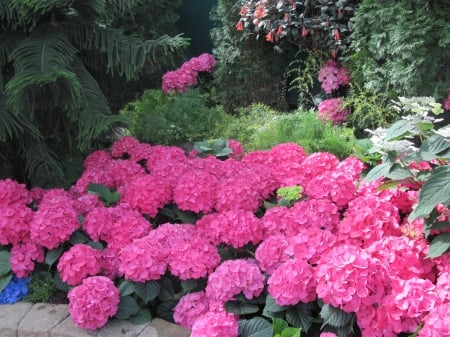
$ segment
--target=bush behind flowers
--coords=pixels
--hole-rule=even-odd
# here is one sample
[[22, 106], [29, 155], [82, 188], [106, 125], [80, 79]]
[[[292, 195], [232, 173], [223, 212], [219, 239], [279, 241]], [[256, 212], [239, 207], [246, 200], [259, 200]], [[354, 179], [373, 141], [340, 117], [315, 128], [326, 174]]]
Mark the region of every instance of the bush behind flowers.
[[[12, 234], [11, 220], [0, 227], [3, 251], [11, 251], [10, 268], [0, 274], [0, 280], [12, 270], [17, 276], [26, 277], [33, 272], [35, 263], [44, 263], [56, 266], [69, 291], [69, 312], [75, 324], [90, 331], [100, 328], [112, 317], [143, 322], [155, 315], [175, 322], [193, 331], [191, 337], [273, 335], [272, 325], [263, 319], [284, 319], [291, 326], [327, 336], [395, 336], [401, 333], [413, 333], [424, 325], [418, 336], [450, 336], [448, 325], [435, 325], [438, 316], [450, 312], [450, 288], [445, 281], [450, 271], [448, 255], [426, 260], [429, 247], [423, 235], [423, 220], [408, 221], [408, 216], [417, 200], [419, 185], [380, 190], [381, 179], [369, 182], [360, 178], [365, 164], [353, 157], [342, 160], [327, 152], [308, 154], [297, 144], [287, 143], [224, 160], [211, 156], [203, 158], [185, 154], [179, 147], [143, 144], [131, 137], [124, 137], [114, 143], [110, 151], [96, 151], [86, 158], [84, 174], [70, 190], [26, 190], [23, 186], [8, 180], [0, 181], [14, 198], [2, 198], [0, 208], [31, 209], [29, 216], [22, 217], [20, 212], [10, 215], [20, 220], [20, 229]], [[277, 196], [277, 190], [298, 185], [304, 191], [287, 206]], [[326, 191], [320, 191], [308, 182], [326, 185]], [[197, 200], [194, 204], [183, 198], [183, 188], [186, 196]], [[41, 232], [45, 231], [44, 239], [33, 241]], [[57, 216], [56, 208], [66, 217]]]

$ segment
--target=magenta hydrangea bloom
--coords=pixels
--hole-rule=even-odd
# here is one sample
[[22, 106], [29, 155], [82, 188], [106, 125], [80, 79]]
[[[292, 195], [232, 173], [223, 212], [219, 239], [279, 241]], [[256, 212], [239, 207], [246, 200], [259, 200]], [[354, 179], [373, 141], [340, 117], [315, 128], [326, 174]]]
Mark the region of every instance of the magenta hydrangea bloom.
[[258, 246], [255, 252], [255, 257], [261, 270], [265, 272], [270, 275], [282, 264], [288, 260], [291, 256], [289, 249], [289, 244], [287, 239], [284, 235], [280, 234], [276, 234], [268, 237]]
[[355, 246], [347, 245], [337, 245], [322, 256], [316, 268], [315, 276], [317, 283], [316, 293], [326, 303], [339, 308], [347, 312], [357, 312], [362, 305], [369, 305], [381, 302], [385, 292], [385, 272], [381, 262], [373, 258], [364, 250]]
[[288, 305], [295, 305], [300, 302], [307, 303], [316, 299], [316, 284], [313, 267], [305, 260], [301, 259], [290, 259], [278, 267], [273, 273], [267, 281], [268, 287], [268, 292], [274, 299], [277, 304], [281, 306]]
[[216, 60], [213, 55], [212, 55], [208, 53], [204, 53], [196, 57], [192, 57], [191, 59], [186, 62], [192, 69], [198, 72], [208, 72], [208, 73], [212, 72], [216, 64]]
[[306, 227], [299, 230], [299, 231], [295, 236], [288, 238], [288, 249], [291, 253], [293, 257], [307, 261], [311, 264], [317, 264], [321, 256], [330, 249], [334, 247], [337, 240], [336, 236], [329, 231], [330, 230], [315, 228], [317, 227], [309, 228]]
[[214, 244], [225, 243], [237, 248], [243, 247], [246, 244], [250, 243], [257, 244], [263, 239], [263, 228], [260, 220], [250, 211], [238, 209], [208, 214], [196, 222], [196, 227], [199, 235], [207, 239]]
[[131, 155], [137, 147], [138, 148], [141, 144], [138, 139], [135, 138], [131, 136], [122, 136], [122, 137], [115, 141], [112, 145], [110, 149], [112, 157], [117, 158], [123, 158], [127, 156], [131, 157]]
[[319, 70], [318, 78], [321, 83], [322, 88], [325, 92], [325, 93], [329, 94], [338, 89], [339, 87], [348, 85], [350, 81], [351, 77], [349, 69], [343, 67], [341, 63], [333, 60], [328, 60], [324, 66]]
[[250, 259], [238, 259], [234, 260], [228, 260], [219, 265], [214, 272], [209, 275], [207, 285], [205, 291], [208, 297], [209, 298], [224, 303], [235, 298], [236, 295], [243, 293], [246, 299], [251, 299], [260, 295], [264, 288], [264, 276], [254, 260]]
[[173, 200], [181, 210], [192, 211], [198, 213], [202, 212], [207, 213], [212, 211], [216, 203], [217, 193], [217, 189], [219, 181], [215, 176], [206, 171], [186, 170], [183, 174], [177, 181], [173, 191]]
[[228, 144], [229, 148], [231, 148], [232, 152], [233, 153], [229, 156], [236, 159], [238, 159], [242, 158], [245, 152], [245, 150], [243, 146], [239, 141], [232, 139], [228, 139]]
[[149, 215], [151, 217], [155, 217], [160, 209], [165, 205], [172, 200], [172, 189], [171, 184], [160, 176], [152, 175], [148, 175], [129, 181], [121, 190], [121, 194], [120, 204], [126, 204], [143, 214]]
[[69, 306], [69, 312], [75, 325], [88, 330], [95, 330], [100, 328], [106, 324], [109, 318], [114, 316], [117, 312], [120, 299], [119, 291], [114, 284], [109, 278], [102, 276], [93, 276], [83, 280], [82, 284], [72, 289], [68, 292]]
[[331, 122], [336, 125], [343, 123], [348, 114], [350, 113], [348, 109], [344, 107], [344, 102], [342, 98], [329, 98], [331, 99], [326, 99], [320, 102], [318, 108], [318, 116], [322, 121], [327, 122]]
[[172, 274], [181, 280], [198, 279], [206, 276], [213, 271], [216, 266], [220, 263], [220, 256], [216, 247], [206, 240], [196, 235], [192, 235], [184, 238], [174, 238], [169, 253], [169, 269]]
[[320, 335], [320, 337], [339, 337], [335, 334], [330, 332], [322, 332]]
[[423, 326], [418, 335], [418, 337], [450, 337], [450, 326], [447, 320], [443, 317], [450, 317], [450, 302], [446, 302], [436, 306], [424, 317], [423, 322]]
[[387, 318], [388, 329], [395, 333], [406, 332], [412, 333], [417, 330], [420, 323], [424, 318], [428, 312], [432, 310], [439, 302], [439, 298], [435, 290], [435, 285], [429, 280], [413, 277], [406, 280], [398, 279], [390, 283], [391, 291], [383, 300], [383, 304], [381, 309], [385, 314]]
[[31, 201], [31, 197], [28, 190], [26, 188], [25, 184], [20, 184], [16, 181], [9, 179], [0, 180], [0, 191], [3, 191], [0, 195], [0, 207], [6, 206], [17, 203], [26, 205]]
[[366, 247], [372, 243], [379, 240], [388, 235], [396, 236], [400, 236], [399, 221], [399, 216], [398, 209], [390, 203], [377, 198], [366, 196], [354, 198], [350, 203], [347, 210], [344, 215], [344, 219], [339, 223], [337, 236], [339, 240], [356, 244], [364, 245]]
[[233, 314], [225, 312], [210, 312], [198, 318], [195, 322], [192, 327], [191, 337], [237, 337], [239, 333], [238, 332], [238, 322], [236, 316]]
[[120, 189], [123, 185], [127, 185], [129, 181], [142, 177], [146, 176], [147, 174], [145, 170], [142, 166], [135, 162], [128, 160], [117, 159], [109, 162], [103, 169], [106, 176], [111, 177], [111, 181], [113, 189]]
[[181, 326], [187, 329], [191, 329], [196, 320], [207, 313], [208, 313], [209, 309], [209, 301], [204, 291], [190, 293], [182, 297], [173, 310], [173, 317], [175, 322]]
[[[328, 199], [315, 199], [311, 198], [306, 200], [295, 203], [291, 210], [291, 214], [296, 219], [296, 223], [299, 224], [298, 228], [317, 228], [326, 229], [334, 233], [337, 229], [340, 219], [340, 214], [338, 208], [335, 203]], [[291, 233], [294, 235], [298, 233]]]
[[33, 213], [30, 223], [30, 234], [31, 238], [35, 243], [48, 249], [54, 249], [69, 239], [71, 234], [79, 228], [78, 215], [76, 202], [69, 193], [61, 189], [54, 189], [52, 190], [47, 190], [38, 206], [38, 210]]
[[445, 110], [450, 110], [450, 88], [448, 91], [448, 94], [445, 100], [444, 99], [444, 103], [443, 106]]
[[156, 245], [151, 236], [147, 236], [142, 238], [134, 240], [133, 242], [123, 248], [120, 254], [121, 265], [119, 270], [124, 276], [127, 279], [138, 282], [144, 282], [158, 279], [165, 274], [167, 267], [167, 247]]
[[62, 254], [57, 265], [57, 268], [63, 281], [72, 286], [78, 285], [87, 277], [97, 275], [101, 269], [101, 252], [85, 244], [76, 244]]
[[108, 246], [101, 252], [101, 257], [100, 261], [101, 269], [100, 274], [109, 278], [113, 280], [119, 277], [123, 277], [123, 272], [120, 271], [121, 262], [120, 257], [120, 253], [123, 247], [119, 248]]
[[11, 268], [12, 272], [19, 278], [28, 277], [34, 269], [36, 262], [42, 263], [44, 260], [44, 251], [43, 247], [36, 245], [36, 243], [31, 241], [28, 239], [24, 241], [17, 244], [13, 245], [10, 252], [11, 254], [10, 260]]
[[32, 210], [23, 203], [19, 202], [15, 202], [8, 205], [4, 204], [0, 204], [0, 244], [3, 245], [13, 244], [14, 245], [25, 240], [29, 237], [30, 230], [29, 228], [33, 213]]

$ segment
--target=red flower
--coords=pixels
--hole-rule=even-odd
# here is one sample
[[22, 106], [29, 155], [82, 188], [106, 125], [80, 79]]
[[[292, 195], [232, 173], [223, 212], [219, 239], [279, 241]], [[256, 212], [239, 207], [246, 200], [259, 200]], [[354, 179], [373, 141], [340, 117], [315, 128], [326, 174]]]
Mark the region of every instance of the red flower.
[[340, 30], [336, 29], [334, 35], [334, 40], [336, 41], [340, 40], [340, 36], [339, 31]]
[[239, 13], [241, 16], [246, 15], [248, 13], [248, 9], [246, 5], [244, 5], [241, 9]]
[[260, 4], [260, 6], [259, 4], [255, 10], [255, 12], [254, 16], [257, 18], [262, 18], [266, 15], [265, 12], [264, 6]]
[[279, 26], [276, 33], [278, 35], [282, 35], [283, 31], [283, 30], [282, 26]]
[[306, 37], [308, 34], [308, 33], [307, 29], [303, 26], [302, 25], [302, 30], [301, 34], [302, 38]]
[[240, 19], [236, 25], [236, 29], [239, 31], [245, 30], [244, 29], [243, 23]]
[[274, 35], [275, 35], [272, 29], [266, 36], [265, 39], [266, 37], [266, 41], [271, 42], [273, 43], [274, 41]]

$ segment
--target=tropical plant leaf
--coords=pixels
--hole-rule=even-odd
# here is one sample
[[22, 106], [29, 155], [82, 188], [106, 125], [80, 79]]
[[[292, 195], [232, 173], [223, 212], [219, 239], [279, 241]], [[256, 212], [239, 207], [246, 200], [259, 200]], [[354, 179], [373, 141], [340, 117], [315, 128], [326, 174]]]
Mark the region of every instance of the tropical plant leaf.
[[243, 320], [239, 321], [239, 333], [241, 337], [273, 337], [273, 330], [272, 326], [269, 322], [264, 319], [260, 317], [256, 317], [249, 320]]
[[445, 233], [437, 235], [432, 241], [431, 241], [429, 249], [428, 257], [430, 258], [434, 258], [440, 256], [448, 251], [450, 247], [450, 233]]

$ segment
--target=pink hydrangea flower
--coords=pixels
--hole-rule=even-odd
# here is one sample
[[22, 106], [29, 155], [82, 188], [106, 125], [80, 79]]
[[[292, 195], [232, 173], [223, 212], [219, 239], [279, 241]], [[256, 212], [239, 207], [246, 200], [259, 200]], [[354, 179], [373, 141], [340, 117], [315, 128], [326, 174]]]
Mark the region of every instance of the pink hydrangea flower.
[[350, 203], [347, 210], [344, 215], [344, 219], [338, 224], [338, 240], [367, 246], [387, 235], [400, 236], [399, 223], [399, 216], [398, 209], [390, 203], [377, 198], [366, 196], [354, 198]]
[[110, 152], [111, 150], [111, 155], [115, 158], [120, 158], [125, 159], [125, 157], [131, 157], [131, 153], [133, 153], [136, 148], [138, 148], [141, 143], [135, 138], [131, 136], [123, 136], [114, 142], [111, 147]]
[[100, 274], [114, 280], [119, 277], [123, 277], [123, 273], [119, 270], [121, 266], [120, 253], [123, 247], [119, 248], [108, 246], [101, 252], [101, 257], [100, 261], [101, 269]]
[[214, 56], [208, 53], [204, 53], [196, 57], [192, 57], [191, 59], [186, 62], [192, 69], [198, 72], [208, 72], [208, 73], [212, 72], [216, 63]]
[[216, 213], [212, 213], [206, 215], [196, 222], [196, 227], [200, 236], [204, 237], [214, 244], [225, 243], [237, 248], [243, 247], [246, 244], [250, 243], [257, 244], [263, 239], [263, 228], [260, 220], [250, 211], [238, 209]]
[[30, 233], [31, 239], [39, 245], [49, 249], [54, 249], [69, 239], [70, 235], [80, 227], [78, 220], [77, 206], [76, 202], [69, 193], [63, 190], [53, 189], [55, 190], [47, 190], [38, 206], [38, 210], [33, 212], [30, 224]]
[[328, 60], [324, 66], [319, 70], [318, 78], [321, 83], [322, 89], [328, 94], [338, 89], [339, 87], [348, 85], [350, 81], [351, 77], [349, 69], [342, 66], [342, 64], [333, 60]]
[[295, 236], [288, 238], [288, 250], [294, 258], [304, 260], [313, 265], [317, 264], [323, 254], [335, 246], [337, 240], [335, 235], [328, 230], [312, 227], [314, 228], [302, 228]]
[[220, 263], [220, 256], [215, 246], [206, 240], [196, 235], [188, 235], [190, 236], [179, 238], [174, 238], [169, 253], [169, 258], [168, 263], [171, 274], [177, 277], [181, 280], [198, 279], [206, 276], [213, 271], [216, 266]]
[[27, 240], [14, 245], [13, 245], [10, 252], [11, 254], [10, 260], [11, 268], [12, 272], [19, 278], [28, 277], [34, 269], [35, 265], [34, 261], [41, 263], [44, 261], [44, 249], [33, 242], [28, 240]]
[[149, 215], [151, 217], [155, 217], [160, 209], [169, 202], [172, 200], [172, 188], [170, 183], [161, 177], [156, 175], [148, 175], [146, 176], [140, 177], [130, 181], [121, 189], [121, 196], [120, 203], [129, 205], [132, 208], [139, 211], [140, 213]]
[[319, 103], [318, 110], [318, 116], [322, 121], [327, 122], [331, 122], [336, 125], [343, 123], [348, 114], [350, 113], [348, 109], [344, 107], [344, 102], [342, 98], [329, 98], [331, 99], [326, 99]]
[[228, 260], [219, 265], [214, 272], [209, 275], [207, 285], [205, 291], [208, 298], [224, 303], [235, 298], [236, 295], [243, 293], [246, 299], [251, 299], [260, 295], [264, 288], [264, 276], [261, 272], [255, 261], [250, 259], [238, 259], [234, 260]]
[[209, 302], [207, 297], [204, 291], [190, 293], [182, 297], [173, 310], [173, 315], [174, 321], [182, 327], [187, 329], [191, 329], [196, 320], [200, 317], [208, 313], [209, 309]]
[[57, 265], [57, 268], [63, 281], [72, 286], [80, 284], [85, 277], [97, 275], [101, 269], [101, 252], [85, 244], [76, 244], [67, 251], [62, 254]]
[[449, 109], [450, 111], [450, 88], [448, 91], [448, 94], [445, 100], [443, 105], [444, 109], [448, 111]]
[[147, 236], [142, 238], [134, 240], [133, 242], [123, 248], [120, 254], [121, 265], [119, 269], [120, 273], [123, 273], [124, 277], [133, 281], [140, 282], [144, 282], [158, 279], [165, 274], [167, 267], [167, 252], [164, 246], [155, 245], [155, 243], [151, 236]]
[[215, 176], [206, 171], [186, 170], [182, 176], [177, 181], [173, 191], [173, 200], [181, 210], [186, 210], [198, 213], [202, 212], [207, 213], [212, 211], [216, 203], [217, 194], [218, 180]]
[[32, 210], [23, 203], [19, 202], [15, 202], [8, 205], [4, 204], [0, 204], [0, 244], [3, 245], [13, 244], [14, 245], [25, 240], [29, 237], [30, 232], [29, 228], [33, 213]]
[[429, 280], [413, 277], [407, 280], [398, 279], [391, 283], [391, 293], [385, 297], [383, 301], [382, 310], [387, 316], [387, 323], [391, 331], [396, 333], [405, 332], [411, 333], [417, 330], [420, 323], [429, 311], [433, 310], [438, 303], [439, 299], [435, 291], [435, 285]]
[[228, 146], [231, 148], [232, 152], [231, 157], [234, 158], [238, 159], [243, 157], [244, 153], [244, 148], [242, 144], [238, 141], [233, 139], [228, 139]]
[[357, 312], [362, 305], [369, 305], [381, 302], [385, 292], [385, 280], [383, 267], [380, 261], [373, 258], [364, 250], [355, 246], [347, 245], [337, 245], [322, 256], [316, 268], [315, 276], [317, 283], [317, 294], [324, 302], [333, 306], [338, 307], [347, 312]]
[[330, 332], [322, 332], [320, 335], [320, 337], [339, 337], [335, 334]]
[[239, 333], [238, 332], [238, 323], [237, 318], [233, 314], [225, 312], [210, 312], [198, 318], [192, 326], [192, 330], [191, 337], [237, 337]]
[[108, 163], [103, 169], [106, 176], [111, 177], [111, 182], [115, 190], [116, 189], [120, 189], [123, 185], [127, 185], [129, 181], [142, 177], [146, 176], [147, 174], [142, 166], [135, 162], [128, 160], [117, 159]]
[[285, 262], [290, 258], [288, 241], [284, 235], [280, 234], [276, 234], [268, 237], [258, 246], [255, 252], [255, 257], [261, 270], [265, 271], [267, 274], [271, 275], [279, 266]]
[[423, 326], [418, 335], [418, 337], [450, 337], [450, 326], [447, 320], [443, 317], [450, 317], [450, 302], [445, 302], [445, 303], [438, 305], [430, 310], [430, 312], [424, 317], [423, 322]]
[[95, 330], [100, 328], [105, 325], [110, 317], [114, 316], [117, 312], [120, 299], [119, 291], [111, 280], [103, 276], [93, 276], [83, 280], [82, 284], [72, 289], [68, 292], [69, 306], [69, 312], [75, 325], [88, 330]]
[[16, 181], [9, 179], [0, 180], [0, 191], [2, 191], [0, 198], [0, 206], [7, 206], [16, 203], [27, 205], [31, 200], [29, 192], [26, 188], [25, 184], [20, 184]]
[[301, 259], [291, 259], [280, 265], [273, 273], [268, 280], [268, 291], [278, 305], [282, 306], [287, 305], [295, 305], [300, 302], [307, 303], [316, 299], [316, 284], [313, 267], [305, 260]]

